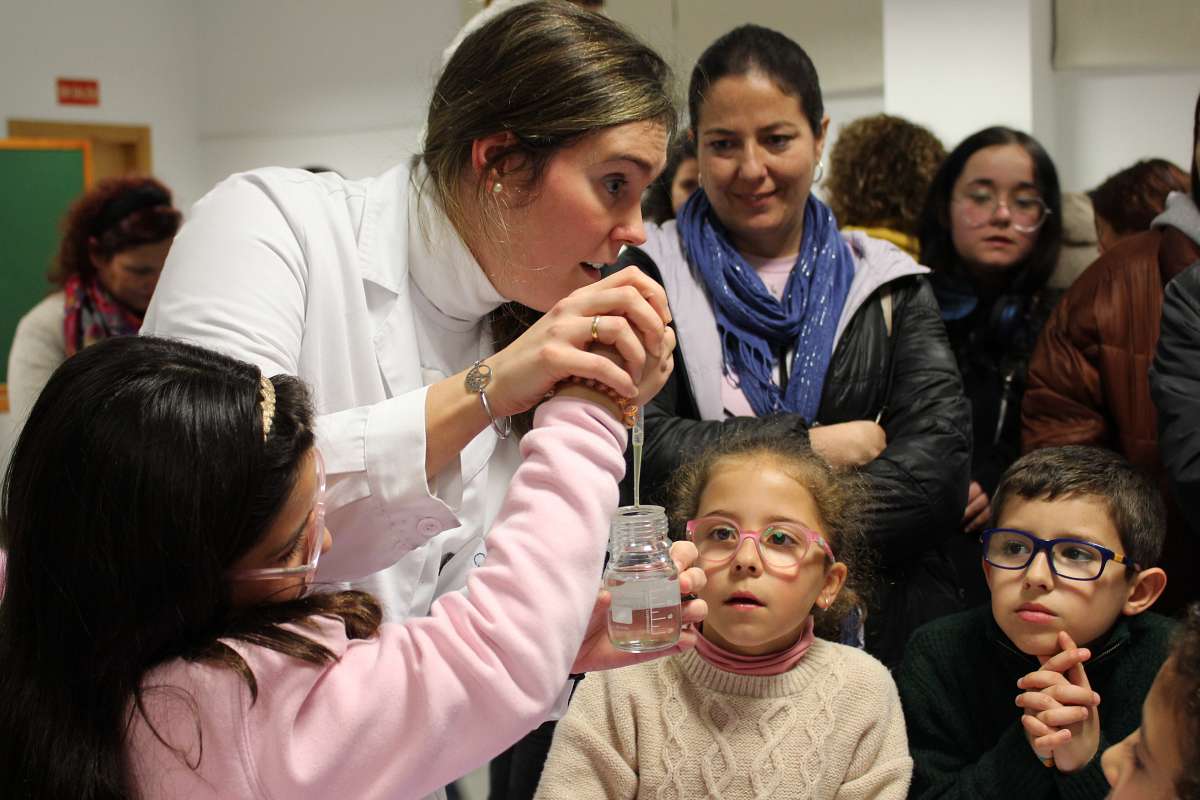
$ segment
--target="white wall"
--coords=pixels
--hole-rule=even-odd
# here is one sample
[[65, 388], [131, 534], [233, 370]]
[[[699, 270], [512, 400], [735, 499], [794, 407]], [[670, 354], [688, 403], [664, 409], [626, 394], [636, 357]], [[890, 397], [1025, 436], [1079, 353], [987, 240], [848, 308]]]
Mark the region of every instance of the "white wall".
[[200, 137], [200, 151], [206, 182], [213, 184], [233, 173], [266, 165], [299, 166], [317, 165], [334, 168], [346, 177], [356, 178], [380, 174], [395, 164], [405, 161], [419, 149], [420, 126], [407, 126], [373, 130], [354, 130], [336, 133], [287, 135], [283, 133], [273, 134]]
[[[0, 48], [4, 65], [0, 72], [0, 117], [83, 122], [150, 125], [155, 172], [175, 190], [179, 202], [189, 205], [203, 188], [197, 147], [199, 78], [195, 18], [196, 3], [191, 0], [124, 0], [119, 4], [83, 0], [0, 0]], [[96, 78], [100, 81], [101, 102], [98, 107], [56, 105], [56, 77]]]
[[1145, 157], [1167, 158], [1189, 172], [1192, 157], [1193, 115], [1200, 90], [1200, 70], [1142, 71], [1121, 72], [1063, 71], [1056, 73], [1056, 140], [1051, 148], [1064, 187], [1071, 189], [1093, 188], [1109, 175]]
[[[351, 176], [374, 175], [413, 152], [441, 50], [463, 22], [464, 0], [358, 0], [336, 5], [319, 0], [122, 0], [118, 3], [83, 0], [0, 0], [0, 47], [7, 68], [0, 70], [0, 116], [151, 125], [156, 172], [174, 188], [184, 208], [228, 173], [261, 165], [323, 163]], [[881, 47], [874, 24], [865, 26], [863, 52], [880, 47], [869, 59], [922, 75], [926, 90], [910, 104], [914, 120], [961, 119], [960, 125], [933, 126], [950, 148], [964, 135], [990, 122], [1032, 123], [1058, 163], [1065, 188], [1085, 189], [1139, 158], [1157, 155], [1187, 166], [1194, 104], [1200, 88], [1200, 71], [1033, 71], [1034, 81], [1053, 85], [1036, 96], [1043, 106], [1006, 108], [1006, 82], [1025, 79], [1023, 71], [995, 70], [996, 59], [988, 58], [995, 80], [958, 85], [944, 70], [929, 74], [928, 55], [919, 47]], [[702, 15], [710, 4], [684, 0], [609, 0], [610, 14], [630, 24], [678, 65], [684, 83], [689, 69], [676, 29], [680, 14]], [[834, 139], [842, 123], [883, 110], [886, 90], [841, 91], [826, 91]], [[956, 26], [987, 29], [1007, 24], [1000, 4], [989, 17], [921, 19], [921, 8], [932, 0], [905, 0], [906, 22], [915, 32], [920, 24], [939, 25], [948, 47]], [[102, 103], [98, 108], [57, 106], [54, 94], [56, 76], [96, 77], [101, 81]], [[824, 84], [836, 87], [840, 76], [818, 58]], [[980, 57], [978, 42], [957, 53], [965, 63]], [[741, 8], [744, 16], [769, 24], [752, 3]], [[1033, 46], [1044, 49], [1048, 36], [1043, 30]], [[737, 23], [726, 3], [721, 19]], [[814, 57], [821, 37], [812, 33]], [[684, 20], [686, 30], [704, 26]]]
[[1044, 0], [996, 3], [979, 0], [885, 0], [883, 10], [884, 105], [888, 113], [899, 115], [930, 128], [950, 147], [971, 133], [988, 125], [1001, 124], [1029, 131], [1033, 123], [1030, 3]]
[[295, 166], [321, 162], [351, 177], [372, 176], [404, 158], [415, 149], [442, 52], [462, 23], [462, 6], [446, 0], [361, 0], [333, 5], [325, 0], [205, 0], [196, 4], [202, 61], [199, 103], [199, 138], [204, 178], [210, 184], [235, 171], [269, 164]]

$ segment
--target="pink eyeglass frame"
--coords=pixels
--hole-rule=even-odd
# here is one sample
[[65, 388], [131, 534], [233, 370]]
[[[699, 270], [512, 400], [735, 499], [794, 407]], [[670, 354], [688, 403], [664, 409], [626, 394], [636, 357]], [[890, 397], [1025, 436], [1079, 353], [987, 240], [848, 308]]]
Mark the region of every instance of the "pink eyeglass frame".
[[303, 535], [307, 536], [308, 553], [305, 563], [292, 567], [274, 567], [234, 570], [229, 572], [229, 577], [236, 580], [270, 580], [299, 575], [306, 576], [306, 584], [316, 572], [322, 549], [324, 538], [325, 499], [326, 493], [326, 474], [324, 460], [320, 450], [314, 447], [314, 461], [317, 474], [317, 486], [310, 525]]
[[[761, 537], [765, 531], [770, 530], [771, 525], [761, 531], [744, 530], [732, 520], [718, 515], [709, 515], [687, 521], [685, 528], [689, 541], [695, 541], [695, 532], [699, 524], [707, 520], [717, 520], [732, 527], [738, 534], [738, 543], [731, 551], [729, 557], [718, 562], [710, 562], [717, 566], [722, 566], [732, 561], [746, 539], [754, 541], [760, 559], [765, 565], [767, 561], [763, 548]], [[789, 530], [794, 529], [804, 534], [808, 542], [818, 545], [832, 563], [837, 561], [825, 538], [815, 531], [799, 523], [790, 521], [786, 523]]]

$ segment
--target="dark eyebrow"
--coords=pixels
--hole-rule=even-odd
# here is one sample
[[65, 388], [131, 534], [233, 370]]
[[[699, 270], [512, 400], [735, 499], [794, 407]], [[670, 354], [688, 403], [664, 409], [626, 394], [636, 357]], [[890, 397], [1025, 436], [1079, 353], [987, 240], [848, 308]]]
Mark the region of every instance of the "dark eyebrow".
[[[758, 132], [769, 131], [783, 127], [796, 127], [795, 123], [784, 120], [780, 120], [754, 129]], [[738, 131], [716, 127], [712, 127], [704, 130], [701, 135], [708, 135], [712, 134], [721, 135], [738, 135]]]
[[[995, 181], [989, 178], [977, 178], [969, 181], [969, 184], [985, 184], [991, 187], [995, 187]], [[1032, 189], [1040, 191], [1039, 187], [1034, 183], [1026, 181], [1023, 181], [1017, 184], [1016, 189]]]

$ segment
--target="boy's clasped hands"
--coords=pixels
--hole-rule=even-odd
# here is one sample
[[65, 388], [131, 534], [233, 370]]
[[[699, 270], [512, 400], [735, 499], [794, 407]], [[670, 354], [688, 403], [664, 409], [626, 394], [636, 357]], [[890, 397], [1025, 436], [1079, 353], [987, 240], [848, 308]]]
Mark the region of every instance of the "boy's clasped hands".
[[1016, 697], [1016, 705], [1024, 709], [1022, 724], [1027, 738], [1036, 755], [1049, 767], [1057, 767], [1061, 772], [1071, 773], [1083, 768], [1099, 755], [1100, 727], [1098, 708], [1102, 699], [1089, 685], [1084, 665], [1091, 657], [1091, 650], [1078, 647], [1065, 630], [1058, 633], [1059, 652], [1051, 657], [1042, 659], [1041, 668], [1018, 679], [1017, 686], [1023, 692]]

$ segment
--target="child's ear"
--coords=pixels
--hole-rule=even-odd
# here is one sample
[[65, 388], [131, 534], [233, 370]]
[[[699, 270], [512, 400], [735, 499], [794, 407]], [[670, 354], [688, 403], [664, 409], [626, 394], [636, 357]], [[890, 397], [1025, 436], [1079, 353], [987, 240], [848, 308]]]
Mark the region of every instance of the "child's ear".
[[817, 599], [818, 606], [823, 609], [829, 608], [836, 599], [847, 578], [848, 572], [847, 566], [841, 562], [835, 562], [825, 573], [823, 584]]
[[1165, 588], [1167, 580], [1167, 575], [1163, 569], [1155, 567], [1140, 571], [1130, 585], [1126, 601], [1122, 609], [1122, 613], [1129, 616], [1137, 615], [1149, 609], [1159, 597]]

